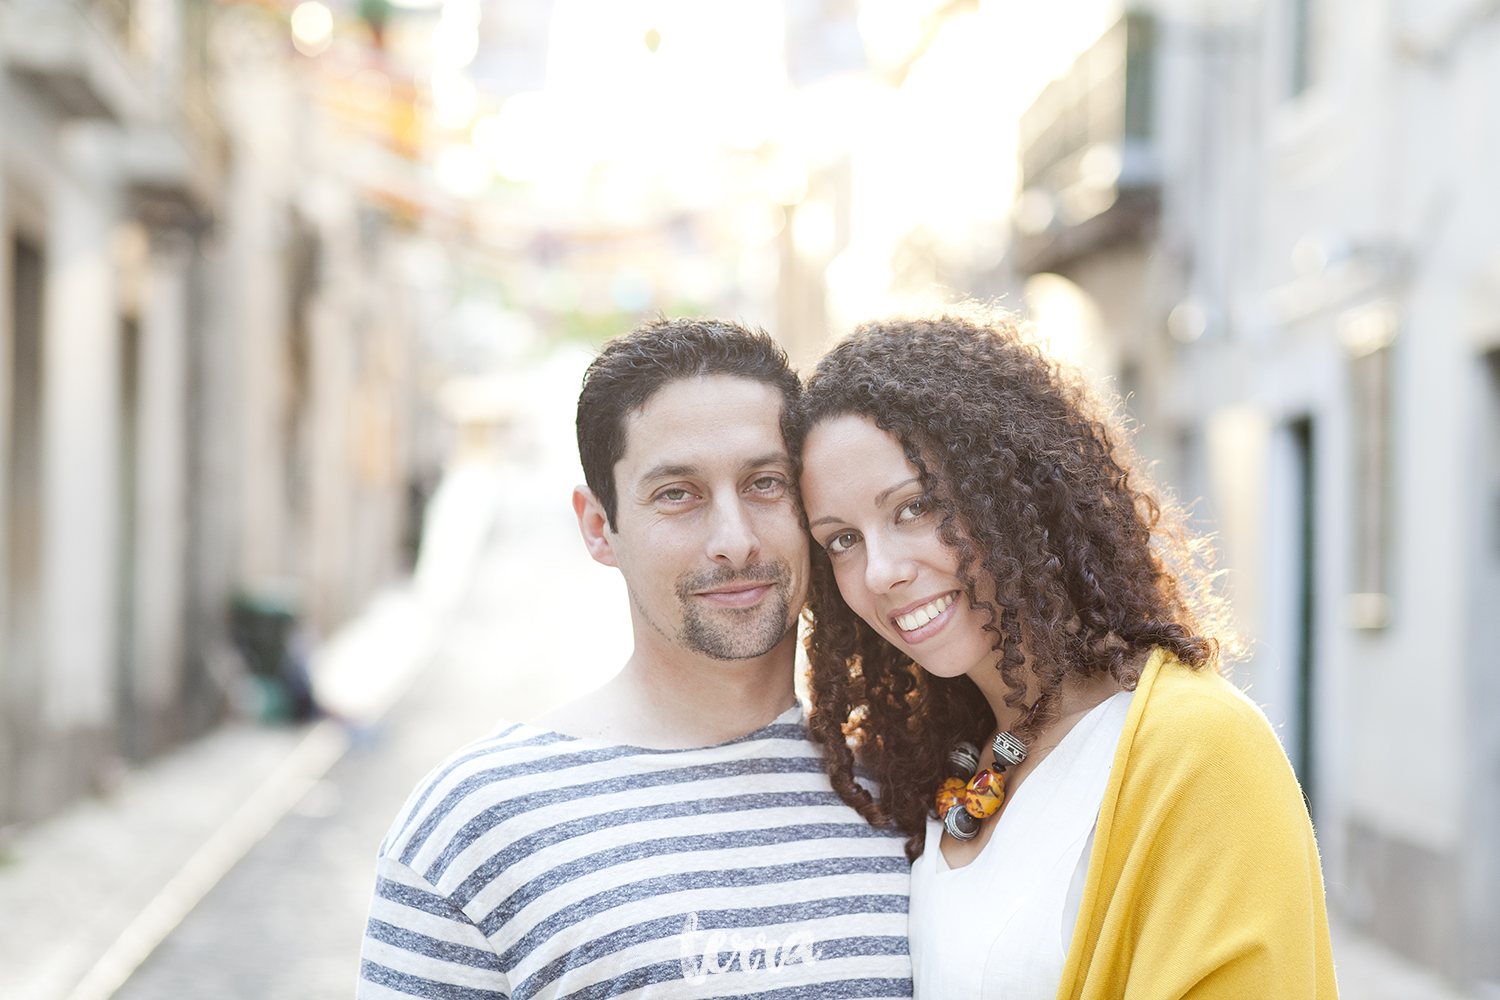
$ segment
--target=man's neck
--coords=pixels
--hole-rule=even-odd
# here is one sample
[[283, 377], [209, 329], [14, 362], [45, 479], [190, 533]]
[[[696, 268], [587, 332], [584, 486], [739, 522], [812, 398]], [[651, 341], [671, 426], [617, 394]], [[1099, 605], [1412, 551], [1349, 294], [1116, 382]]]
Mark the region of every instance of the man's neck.
[[741, 737], [766, 725], [795, 704], [793, 681], [795, 633], [790, 634], [769, 653], [745, 660], [719, 661], [675, 647], [663, 648], [641, 638], [640, 631], [635, 651], [617, 676], [599, 689], [535, 720], [535, 724], [564, 734], [620, 744], [660, 749], [683, 749], [713, 745]]

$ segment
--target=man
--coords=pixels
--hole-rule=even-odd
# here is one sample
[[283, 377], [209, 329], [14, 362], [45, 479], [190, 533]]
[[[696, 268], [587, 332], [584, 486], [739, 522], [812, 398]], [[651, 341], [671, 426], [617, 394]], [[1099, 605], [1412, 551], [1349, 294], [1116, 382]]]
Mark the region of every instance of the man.
[[620, 673], [601, 689], [528, 725], [506, 725], [454, 755], [419, 786], [384, 842], [364, 948], [359, 997], [588, 998], [633, 995], [672, 997], [910, 997], [911, 983], [905, 936], [908, 868], [898, 837], [872, 829], [832, 793], [817, 751], [806, 739], [793, 690], [795, 626], [807, 589], [808, 553], [785, 430], [795, 424], [799, 383], [771, 338], [718, 320], [661, 320], [608, 344], [587, 373], [578, 406], [578, 439], [587, 484], [572, 497], [584, 541], [593, 559], [620, 570], [628, 587], [635, 647]]

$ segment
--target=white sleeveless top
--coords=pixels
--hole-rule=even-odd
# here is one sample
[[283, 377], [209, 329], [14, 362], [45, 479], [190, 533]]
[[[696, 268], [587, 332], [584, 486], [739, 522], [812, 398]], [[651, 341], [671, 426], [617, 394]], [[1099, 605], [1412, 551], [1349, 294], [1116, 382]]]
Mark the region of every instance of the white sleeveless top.
[[940, 850], [942, 823], [929, 821], [924, 852], [912, 869], [909, 936], [916, 999], [1054, 1000], [1080, 906], [1097, 817], [1133, 693], [1121, 691], [1091, 710], [1031, 773], [1001, 815], [984, 850], [968, 865], [951, 870]]

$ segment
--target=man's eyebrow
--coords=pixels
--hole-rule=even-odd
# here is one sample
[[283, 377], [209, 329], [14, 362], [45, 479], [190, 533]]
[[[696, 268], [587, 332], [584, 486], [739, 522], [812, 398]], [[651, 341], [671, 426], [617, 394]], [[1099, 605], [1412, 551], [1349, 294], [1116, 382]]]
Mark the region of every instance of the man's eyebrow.
[[643, 483], [662, 478], [691, 477], [699, 471], [699, 467], [694, 465], [661, 463], [653, 467], [639, 477], [638, 482]]
[[[690, 477], [701, 473], [701, 467], [693, 464], [669, 463], [661, 463], [648, 470], [637, 481], [643, 483], [665, 478]], [[774, 452], [754, 457], [742, 463], [742, 470], [748, 470], [769, 465], [791, 465], [790, 456], [784, 452]]]
[[790, 465], [791, 461], [790, 456], [784, 452], [775, 452], [756, 457], [744, 463], [742, 467], [747, 470], [762, 466], [778, 464]]

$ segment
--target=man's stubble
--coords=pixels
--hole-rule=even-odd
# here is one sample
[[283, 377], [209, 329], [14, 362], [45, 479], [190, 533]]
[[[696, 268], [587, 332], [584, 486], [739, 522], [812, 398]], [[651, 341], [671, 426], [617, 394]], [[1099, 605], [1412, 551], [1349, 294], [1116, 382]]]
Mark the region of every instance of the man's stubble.
[[[796, 625], [790, 615], [789, 591], [791, 574], [784, 563], [754, 564], [737, 570], [724, 567], [689, 575], [678, 582], [677, 594], [683, 609], [683, 621], [679, 637], [686, 647], [713, 659], [728, 661], [757, 658], [772, 651]], [[736, 609], [722, 609], [717, 616], [727, 620], [717, 621], [704, 614], [701, 604], [693, 599], [694, 594], [728, 584], [741, 582], [773, 584], [773, 592], [763, 604], [740, 612]]]

